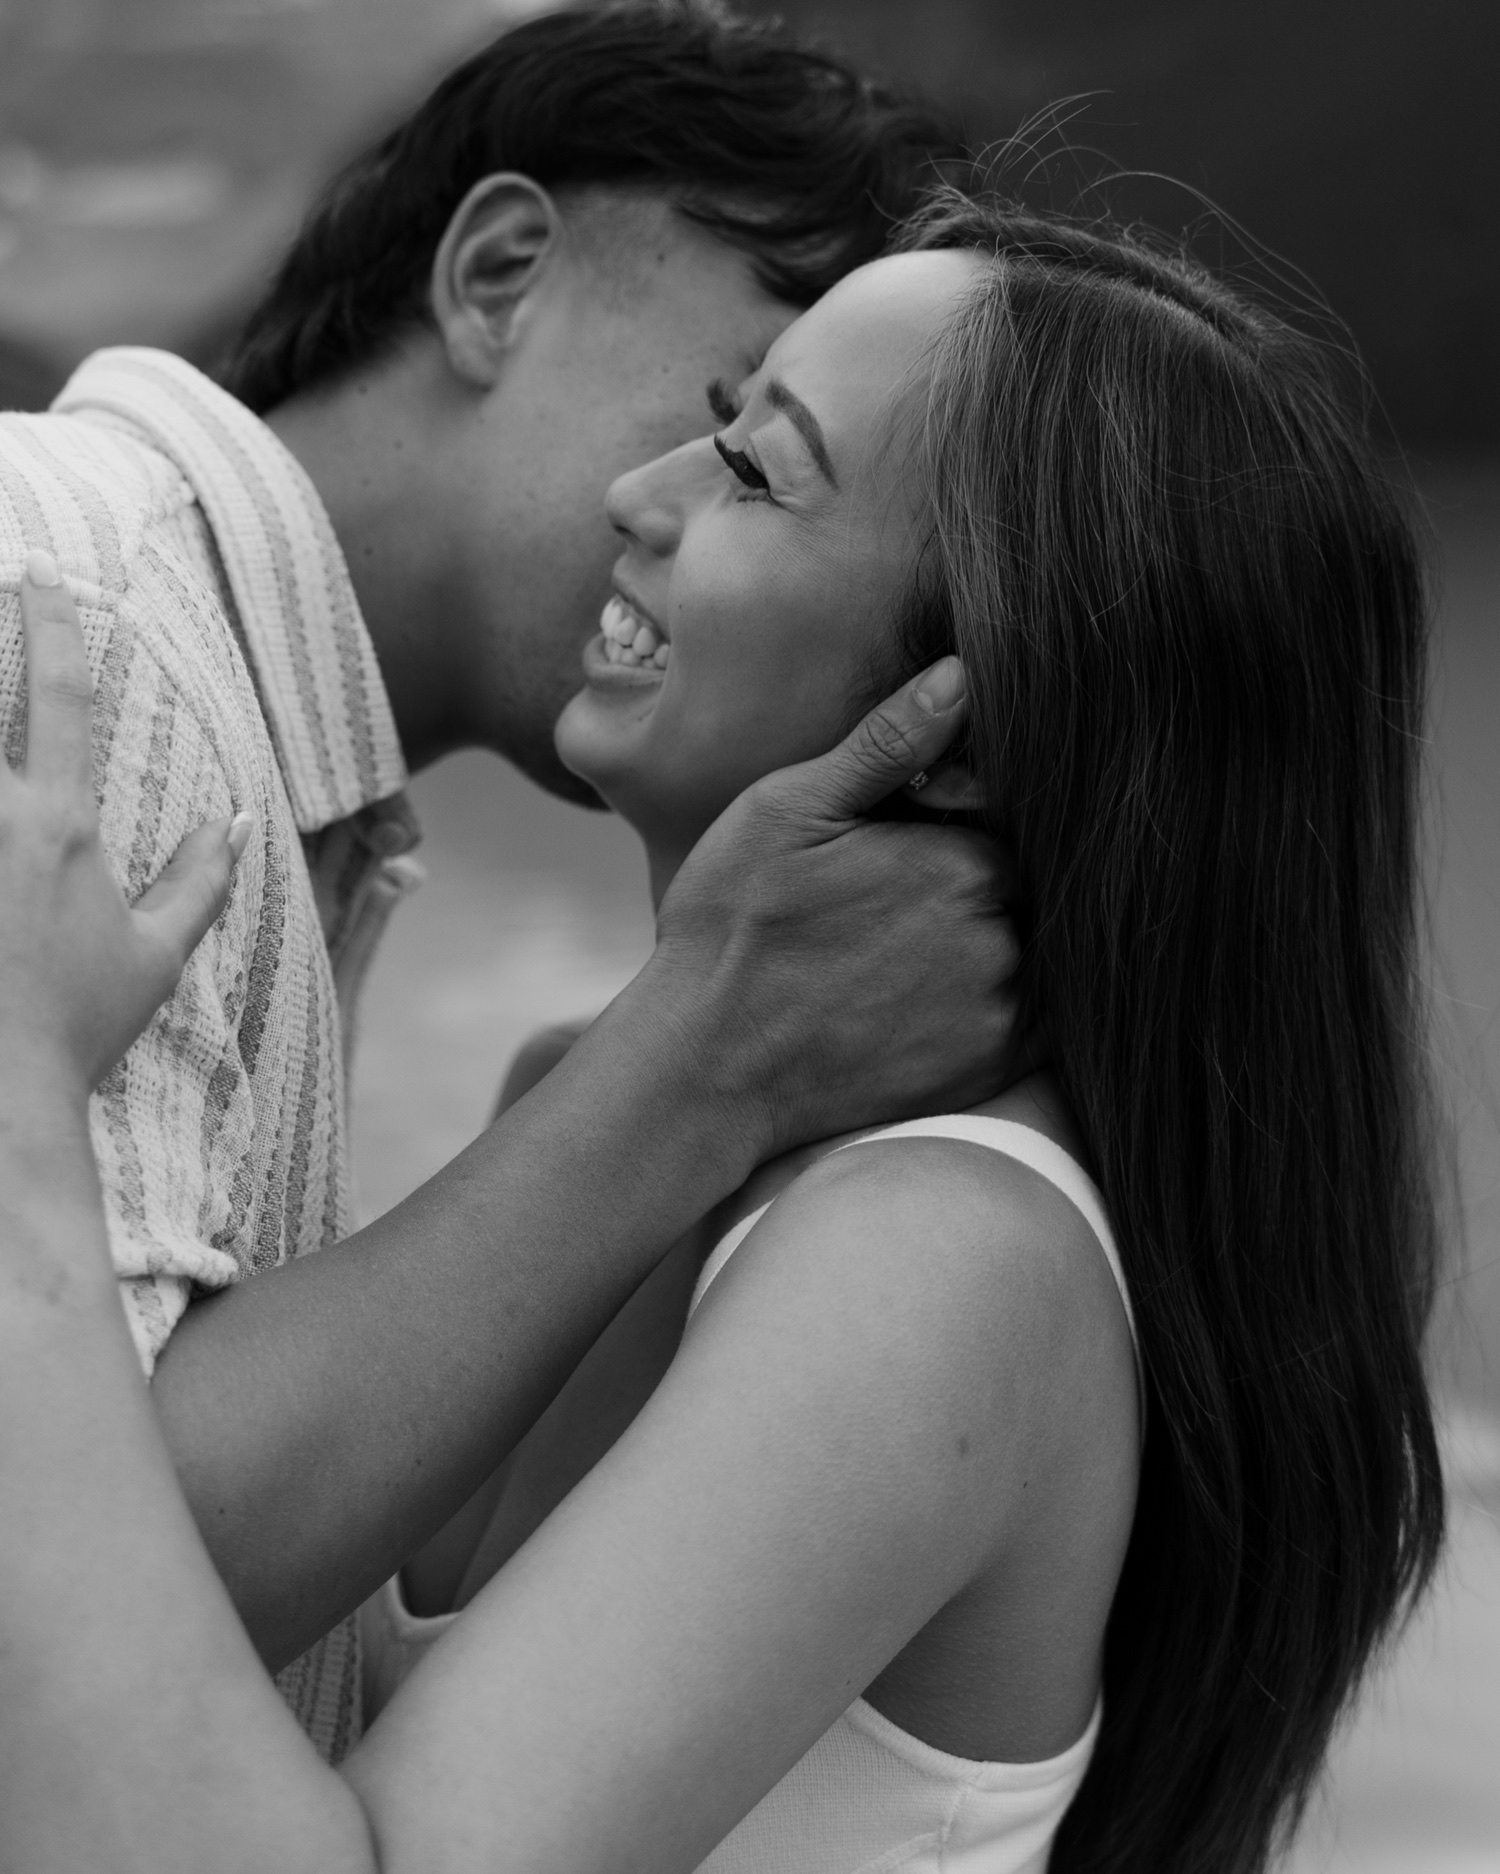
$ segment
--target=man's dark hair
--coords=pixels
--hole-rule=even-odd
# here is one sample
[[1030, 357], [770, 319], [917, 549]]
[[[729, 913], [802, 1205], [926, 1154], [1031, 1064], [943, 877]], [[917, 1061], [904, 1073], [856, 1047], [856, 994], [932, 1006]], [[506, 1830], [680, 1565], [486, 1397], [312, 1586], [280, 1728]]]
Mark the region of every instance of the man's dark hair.
[[705, 0], [637, 0], [631, 4], [545, 15], [508, 31], [449, 75], [412, 116], [341, 174], [316, 207], [233, 351], [224, 382], [253, 410], [264, 411], [377, 355], [429, 316], [428, 289], [433, 257], [454, 211], [487, 174], [513, 169], [551, 190], [594, 185], [635, 185], [661, 190], [684, 215], [752, 254], [761, 283], [792, 305], [809, 305], [847, 271], [881, 253], [891, 227], [913, 208], [935, 161], [959, 155], [957, 136], [934, 110], [873, 84], [827, 53], [791, 43], [772, 25], [740, 19]]

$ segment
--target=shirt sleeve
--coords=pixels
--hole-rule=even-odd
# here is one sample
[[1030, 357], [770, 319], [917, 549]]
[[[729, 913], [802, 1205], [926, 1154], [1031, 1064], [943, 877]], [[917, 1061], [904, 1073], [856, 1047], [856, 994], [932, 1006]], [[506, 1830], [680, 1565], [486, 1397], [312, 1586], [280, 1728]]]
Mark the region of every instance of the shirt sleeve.
[[[178, 554], [149, 532], [125, 550], [87, 554], [59, 534], [60, 560], [79, 609], [94, 683], [93, 776], [104, 847], [117, 880], [132, 904], [158, 878], [186, 835], [208, 821], [246, 810], [257, 828], [237, 868], [228, 906], [190, 959], [175, 992], [90, 1101], [91, 1138], [100, 1172], [109, 1243], [129, 1324], [148, 1375], [193, 1298], [347, 1233], [347, 1184], [343, 1158], [341, 1034], [332, 976], [292, 811], [248, 670], [218, 599]], [[8, 536], [0, 497], [0, 739], [11, 762], [25, 759], [25, 668], [19, 620], [20, 547]]]
[[[109, 1243], [129, 1324], [148, 1375], [196, 1289], [223, 1288], [247, 1268], [258, 1199], [254, 1146], [254, 1097], [241, 1046], [247, 978], [265, 862], [253, 843], [238, 871], [229, 906], [190, 959], [174, 994], [90, 1101], [90, 1126], [103, 1192]], [[95, 778], [105, 848], [116, 876], [132, 903], [155, 880], [190, 830], [245, 806], [263, 809], [243, 763], [234, 759], [196, 682], [184, 680], [133, 616], [131, 597], [82, 607], [96, 683]], [[170, 596], [149, 587], [137, 602], [161, 608]]]
[[[230, 907], [190, 960], [177, 991], [90, 1101], [90, 1129], [103, 1189], [108, 1237], [129, 1325], [148, 1374], [197, 1287], [220, 1287], [236, 1277], [236, 1192], [244, 1187], [252, 1125], [251, 1092], [238, 1044], [257, 861], [249, 854], [248, 878], [237, 879]], [[166, 664], [120, 594], [73, 580], [95, 685], [94, 780], [105, 846], [114, 873], [132, 901], [155, 879], [187, 833], [205, 820], [234, 811], [242, 767], [213, 735], [213, 711]], [[0, 581], [0, 732], [8, 761], [24, 761], [27, 732], [25, 662], [19, 614], [18, 574]], [[172, 594], [152, 590], [145, 600], [155, 611], [170, 606]]]
[[174, 996], [94, 1095], [90, 1108], [91, 1133], [103, 1190], [109, 1244], [132, 1334], [148, 1375], [196, 1288], [223, 1288], [241, 1273], [234, 1252], [245, 1204], [235, 1200], [250, 1158], [251, 1092], [235, 1046], [235, 1009], [221, 986], [234, 932], [216, 927], [195, 955]]

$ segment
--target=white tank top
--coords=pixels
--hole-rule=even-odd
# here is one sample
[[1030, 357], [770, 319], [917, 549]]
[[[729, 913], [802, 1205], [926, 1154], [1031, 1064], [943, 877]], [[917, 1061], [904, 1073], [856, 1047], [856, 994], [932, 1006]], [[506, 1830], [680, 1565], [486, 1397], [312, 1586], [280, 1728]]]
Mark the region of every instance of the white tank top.
[[[1082, 1736], [1060, 1755], [1028, 1764], [987, 1763], [950, 1756], [902, 1730], [858, 1698], [700, 1866], [698, 1874], [947, 1874], [1044, 1874], [1053, 1837], [1092, 1757], [1102, 1713], [1098, 1703]], [[917, 1137], [957, 1139], [986, 1147], [1026, 1165], [1063, 1192], [1095, 1233], [1119, 1290], [1134, 1344], [1135, 1326], [1122, 1268], [1099, 1192], [1073, 1157], [1040, 1133], [1016, 1122], [974, 1115], [952, 1115], [897, 1124], [848, 1143], [839, 1151], [878, 1141]], [[393, 1580], [361, 1610], [367, 1693], [381, 1706], [455, 1615], [417, 1618], [404, 1607], [398, 1580]], [[689, 1315], [767, 1209], [769, 1202], [740, 1221], [722, 1238], [705, 1265], [692, 1299]]]

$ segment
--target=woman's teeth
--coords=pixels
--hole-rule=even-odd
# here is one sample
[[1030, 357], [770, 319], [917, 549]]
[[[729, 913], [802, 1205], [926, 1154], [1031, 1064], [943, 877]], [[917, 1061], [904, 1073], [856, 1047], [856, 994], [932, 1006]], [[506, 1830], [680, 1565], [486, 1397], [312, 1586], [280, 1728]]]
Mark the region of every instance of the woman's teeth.
[[664, 670], [669, 662], [670, 646], [651, 625], [640, 620], [629, 606], [618, 596], [612, 596], [604, 609], [601, 619], [605, 656], [612, 663], [638, 667], [651, 666]]

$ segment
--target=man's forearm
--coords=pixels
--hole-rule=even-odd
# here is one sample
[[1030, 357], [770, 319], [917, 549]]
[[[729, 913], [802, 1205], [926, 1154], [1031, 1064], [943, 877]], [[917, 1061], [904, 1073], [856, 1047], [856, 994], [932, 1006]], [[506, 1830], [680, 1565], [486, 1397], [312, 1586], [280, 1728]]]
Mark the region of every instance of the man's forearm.
[[279, 1668], [358, 1604], [448, 1517], [523, 1434], [623, 1301], [687, 1227], [746, 1177], [762, 1150], [754, 1111], [707, 1078], [703, 1040], [688, 1041], [641, 988], [615, 1005], [548, 1079], [408, 1201], [345, 1243], [251, 1280], [190, 1310], [160, 1361], [153, 1390], [166, 1439], [210, 1552], [267, 1663]]

